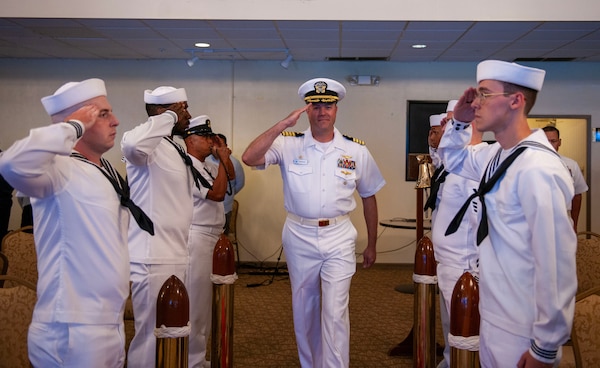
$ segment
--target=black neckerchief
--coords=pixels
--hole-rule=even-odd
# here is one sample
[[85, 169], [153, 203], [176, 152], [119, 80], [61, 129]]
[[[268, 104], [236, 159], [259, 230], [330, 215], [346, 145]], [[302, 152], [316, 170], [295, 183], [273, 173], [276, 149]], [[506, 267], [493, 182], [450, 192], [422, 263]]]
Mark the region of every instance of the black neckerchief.
[[200, 185], [201, 185], [210, 190], [212, 190], [212, 186], [200, 173], [194, 166], [192, 160], [181, 146], [175, 142], [169, 137], [164, 137], [169, 143], [175, 147], [177, 151], [183, 160], [185, 164], [190, 170], [192, 174], [196, 186], [199, 190], [201, 189]]
[[120, 174], [116, 171], [108, 161], [103, 158], [101, 158], [102, 167], [90, 161], [84, 156], [77, 152], [72, 152], [71, 157], [91, 165], [99, 169], [102, 174], [108, 179], [117, 193], [120, 197], [120, 202], [124, 207], [128, 208], [140, 228], [148, 232], [149, 234], [154, 235], [154, 226], [152, 220], [145, 214], [143, 210], [132, 201], [130, 197], [130, 189], [126, 180], [122, 178]]
[[[200, 190], [200, 185], [212, 191], [213, 187], [207, 179], [203, 177], [193, 164], [193, 162], [189, 156], [181, 146], [175, 142], [169, 137], [163, 137], [174, 146], [182, 158], [184, 162], [190, 169], [192, 173], [196, 187]], [[228, 179], [228, 187], [227, 194], [230, 195], [234, 192], [233, 191], [231, 184]], [[216, 180], [211, 174], [205, 167], [204, 169], [213, 180]], [[224, 165], [224, 167], [227, 177], [229, 177], [227, 170]]]
[[494, 186], [503, 176], [508, 168], [521, 153], [528, 147], [540, 148], [559, 156], [555, 151], [540, 143], [532, 141], [523, 141], [516, 146], [514, 151], [503, 161], [500, 163], [500, 159], [502, 148], [499, 148], [494, 157], [489, 161], [477, 191], [468, 198], [450, 223], [445, 233], [446, 236], [455, 233], [458, 229], [466, 211], [470, 203], [474, 198], [479, 197], [482, 207], [482, 215], [477, 232], [477, 246], [488, 236], [488, 226], [487, 211], [484, 199], [484, 195], [490, 191]]
[[436, 209], [436, 204], [435, 204], [437, 197], [441, 184], [445, 182], [446, 177], [449, 173], [444, 170], [444, 166], [443, 164], [434, 171], [433, 177], [433, 181], [431, 185], [431, 190], [430, 195], [427, 200], [424, 207], [424, 212], [430, 207], [432, 211]]

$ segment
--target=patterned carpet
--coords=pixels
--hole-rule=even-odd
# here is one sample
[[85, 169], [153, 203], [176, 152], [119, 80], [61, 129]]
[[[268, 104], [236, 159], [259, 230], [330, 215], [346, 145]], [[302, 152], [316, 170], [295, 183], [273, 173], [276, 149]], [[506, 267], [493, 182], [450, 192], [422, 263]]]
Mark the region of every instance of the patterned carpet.
[[[359, 264], [351, 286], [350, 307], [351, 331], [350, 368], [413, 367], [412, 357], [388, 356], [389, 350], [404, 340], [411, 330], [413, 322], [413, 295], [395, 291], [395, 287], [401, 284], [412, 285], [412, 265], [377, 265], [365, 271]], [[300, 367], [298, 359], [293, 328], [290, 285], [288, 276], [263, 274], [256, 274], [252, 269], [241, 267], [238, 271], [239, 280], [234, 284], [234, 367], [279, 368]], [[436, 340], [443, 345], [438, 316]], [[261, 287], [246, 287], [262, 283]]]

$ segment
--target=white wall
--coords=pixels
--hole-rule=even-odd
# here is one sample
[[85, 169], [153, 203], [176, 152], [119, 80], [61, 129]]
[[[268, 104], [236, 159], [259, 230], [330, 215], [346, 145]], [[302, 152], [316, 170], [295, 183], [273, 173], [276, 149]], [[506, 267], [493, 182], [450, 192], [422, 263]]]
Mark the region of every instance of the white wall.
[[[295, 92], [301, 83], [312, 77], [325, 76], [342, 81], [348, 90], [347, 96], [339, 105], [337, 127], [344, 133], [365, 140], [388, 182], [378, 195], [380, 219], [395, 217], [414, 217], [416, 210], [416, 193], [413, 182], [405, 182], [406, 118], [406, 100], [446, 100], [458, 97], [466, 87], [474, 84], [476, 64], [470, 63], [317, 62], [293, 62], [288, 70], [282, 69], [277, 62], [237, 62], [201, 61], [193, 68], [187, 67], [183, 61], [110, 61], [10, 60], [2, 59], [0, 65], [0, 148], [6, 149], [13, 141], [26, 135], [31, 128], [45, 124], [49, 121], [39, 101], [41, 97], [50, 94], [66, 81], [97, 77], [105, 79], [113, 108], [121, 123], [116, 146], [105, 156], [123, 171], [118, 144], [123, 132], [146, 120], [142, 92], [164, 84], [187, 88], [191, 115], [208, 114], [213, 122], [214, 129], [227, 135], [234, 154], [239, 158], [250, 141], [273, 124], [303, 104]], [[242, 244], [251, 254], [242, 249], [242, 261], [264, 260], [275, 261], [281, 241], [281, 230], [285, 217], [280, 176], [277, 167], [260, 172], [246, 168], [247, 186], [237, 197], [240, 202], [239, 235]], [[599, 127], [600, 63], [549, 63], [531, 65], [545, 68], [547, 72], [546, 82], [532, 114], [541, 115], [592, 115], [592, 128]], [[388, 263], [411, 263], [414, 256], [414, 245], [395, 251], [415, 239], [415, 230], [384, 229], [380, 227], [379, 252], [378, 261]], [[593, 164], [600, 159], [600, 143], [591, 143], [591, 189], [592, 230], [600, 231], [599, 208], [600, 196], [596, 183], [600, 183], [600, 168]], [[381, 75], [381, 83], [378, 87], [350, 86], [344, 79], [353, 74]], [[351, 217], [359, 230], [358, 251], [366, 246], [366, 233], [360, 205]], [[11, 228], [17, 227], [18, 205], [14, 205]], [[296, 130], [305, 130], [308, 121], [303, 117]]]

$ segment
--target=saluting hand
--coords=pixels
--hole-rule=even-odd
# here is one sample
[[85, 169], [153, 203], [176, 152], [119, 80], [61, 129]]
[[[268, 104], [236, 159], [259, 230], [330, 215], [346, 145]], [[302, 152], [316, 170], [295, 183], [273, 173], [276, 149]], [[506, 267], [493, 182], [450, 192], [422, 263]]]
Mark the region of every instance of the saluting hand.
[[223, 147], [227, 147], [224, 141], [217, 135], [212, 135], [211, 138], [213, 145], [213, 147], [218, 147], [216, 148]]
[[179, 121], [190, 120], [191, 116], [187, 110], [186, 104], [182, 102], [178, 102], [171, 105], [167, 108], [177, 114], [178, 120]]
[[297, 122], [300, 117], [308, 108], [311, 104], [308, 104], [303, 107], [293, 111], [284, 119], [281, 121], [285, 123], [285, 127], [288, 128], [294, 126]]
[[475, 116], [475, 111], [472, 104], [477, 95], [476, 89], [471, 87], [466, 90], [458, 101], [454, 109], [454, 117], [458, 120], [462, 122], [470, 122], [474, 120]]
[[85, 105], [74, 112], [68, 116], [66, 120], [77, 120], [83, 123], [85, 129], [88, 129], [94, 125], [99, 115], [100, 109], [95, 105]]
[[226, 158], [231, 154], [231, 150], [226, 146], [219, 147], [215, 146], [213, 146], [212, 153], [217, 159], [222, 160]]

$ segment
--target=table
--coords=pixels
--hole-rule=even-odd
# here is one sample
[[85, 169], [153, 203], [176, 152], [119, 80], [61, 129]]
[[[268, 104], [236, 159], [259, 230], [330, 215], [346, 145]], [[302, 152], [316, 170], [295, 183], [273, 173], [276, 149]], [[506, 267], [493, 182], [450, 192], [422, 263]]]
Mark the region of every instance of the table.
[[[386, 227], [404, 229], [416, 229], [416, 219], [407, 218], [399, 217], [394, 217], [394, 218], [382, 220], [379, 223], [381, 226]], [[431, 219], [423, 219], [423, 228], [429, 230], [431, 229]]]

